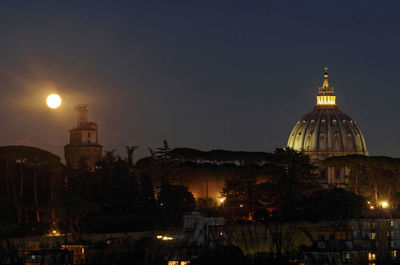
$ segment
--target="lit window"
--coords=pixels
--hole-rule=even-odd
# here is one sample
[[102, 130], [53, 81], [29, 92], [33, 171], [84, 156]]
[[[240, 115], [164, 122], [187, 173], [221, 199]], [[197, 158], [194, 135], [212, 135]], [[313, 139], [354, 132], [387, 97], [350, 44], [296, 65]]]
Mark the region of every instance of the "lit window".
[[190, 261], [182, 261], [181, 260], [180, 265], [186, 265], [190, 264]]
[[397, 257], [397, 252], [398, 251], [394, 250], [392, 252], [392, 257]]
[[390, 226], [393, 227], [394, 225], [394, 221], [392, 219], [390, 222]]
[[369, 239], [374, 240], [375, 240], [376, 236], [376, 233], [372, 232], [373, 233], [369, 233]]
[[181, 265], [179, 263], [181, 262], [177, 261], [168, 261], [168, 265]]
[[394, 245], [394, 241], [391, 241], [390, 245], [393, 249]]
[[372, 252], [368, 253], [368, 260], [373, 261], [371, 260], [376, 260], [376, 254], [374, 253], [370, 253]]
[[350, 253], [346, 253], [345, 256], [346, 259], [350, 259], [351, 255], [350, 257]]

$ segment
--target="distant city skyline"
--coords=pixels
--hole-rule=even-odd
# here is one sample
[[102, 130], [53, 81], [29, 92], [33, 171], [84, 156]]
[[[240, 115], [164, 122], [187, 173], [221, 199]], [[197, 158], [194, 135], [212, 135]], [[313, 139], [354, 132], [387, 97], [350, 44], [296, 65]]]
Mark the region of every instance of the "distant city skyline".
[[[258, 1], [248, 4], [238, 1], [184, 1], [125, 1], [101, 2], [3, 1], [0, 11], [0, 86], [3, 94], [0, 100], [0, 118], [3, 122], [0, 145], [24, 144], [46, 149], [63, 158], [63, 146], [68, 143], [68, 131], [76, 125], [75, 105], [84, 103], [89, 105], [89, 119], [99, 124], [99, 141], [106, 151], [116, 149], [116, 153], [125, 157], [125, 145], [140, 145], [133, 158], [137, 159], [148, 155], [147, 147], [159, 148], [166, 139], [172, 147], [189, 147], [204, 150], [217, 149], [272, 152], [275, 148], [286, 146], [290, 132], [302, 115], [313, 108], [325, 65], [329, 67], [330, 83], [334, 86], [339, 108], [350, 115], [362, 129], [370, 155], [383, 155], [400, 157], [400, 140], [397, 135], [400, 125], [397, 107], [400, 96], [398, 76], [400, 18], [396, 15], [400, 4], [395, 2], [379, 6], [363, 2], [323, 3], [311, 0], [306, 3], [292, 1], [268, 2]], [[46, 107], [46, 96], [54, 91], [63, 97], [63, 105], [54, 111]]]

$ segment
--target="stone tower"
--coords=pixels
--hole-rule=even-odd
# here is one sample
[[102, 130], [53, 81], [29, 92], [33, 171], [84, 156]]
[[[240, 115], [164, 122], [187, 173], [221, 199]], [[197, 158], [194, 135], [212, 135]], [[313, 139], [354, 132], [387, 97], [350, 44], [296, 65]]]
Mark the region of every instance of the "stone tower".
[[70, 136], [70, 140], [68, 144], [64, 146], [65, 156], [66, 165], [76, 169], [86, 166], [93, 172], [97, 163], [101, 160], [102, 156], [102, 146], [98, 142], [98, 127], [96, 123], [88, 121], [88, 104], [80, 104], [82, 105], [77, 105], [74, 109], [78, 114], [77, 126], [69, 131]]

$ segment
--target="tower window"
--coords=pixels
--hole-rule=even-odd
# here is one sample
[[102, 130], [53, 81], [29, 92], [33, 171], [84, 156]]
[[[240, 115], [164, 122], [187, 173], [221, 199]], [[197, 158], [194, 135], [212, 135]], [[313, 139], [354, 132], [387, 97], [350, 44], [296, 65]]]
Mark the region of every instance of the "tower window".
[[91, 133], [89, 131], [88, 136], [89, 139], [91, 137]]

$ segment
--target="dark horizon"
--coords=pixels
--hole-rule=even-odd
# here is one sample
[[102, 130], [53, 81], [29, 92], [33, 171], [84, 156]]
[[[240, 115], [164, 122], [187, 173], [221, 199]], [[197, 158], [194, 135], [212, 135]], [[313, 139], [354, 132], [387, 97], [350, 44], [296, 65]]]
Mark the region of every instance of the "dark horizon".
[[[112, 3], [88, 1], [53, 2], [49, 1], [3, 1], [0, 13], [1, 40], [0, 83], [3, 93], [0, 103], [0, 117], [3, 121], [0, 145], [23, 144], [43, 148], [63, 157], [63, 147], [68, 141], [68, 130], [75, 126], [77, 118], [72, 106], [82, 103], [89, 103], [89, 119], [99, 124], [100, 142], [106, 150], [116, 149], [118, 154], [125, 156], [125, 146], [134, 144], [142, 147], [135, 153], [135, 159], [148, 155], [147, 147], [156, 148], [162, 146], [162, 141], [167, 140], [171, 147], [187, 147], [205, 150], [217, 149], [272, 152], [276, 147], [284, 147], [295, 123], [315, 105], [318, 86], [322, 84], [323, 66], [328, 65], [331, 83], [335, 88], [339, 108], [357, 121], [364, 135], [370, 155], [400, 156], [400, 141], [395, 132], [400, 130], [396, 108], [399, 95], [397, 73], [400, 19], [397, 15], [398, 3], [378, 6], [364, 2], [329, 3], [313, 1], [304, 3], [286, 1], [267, 3], [259, 1], [246, 5], [236, 1], [169, 2], [117, 1]], [[45, 96], [54, 91], [62, 95], [63, 103], [61, 109], [51, 110], [45, 106]]]

